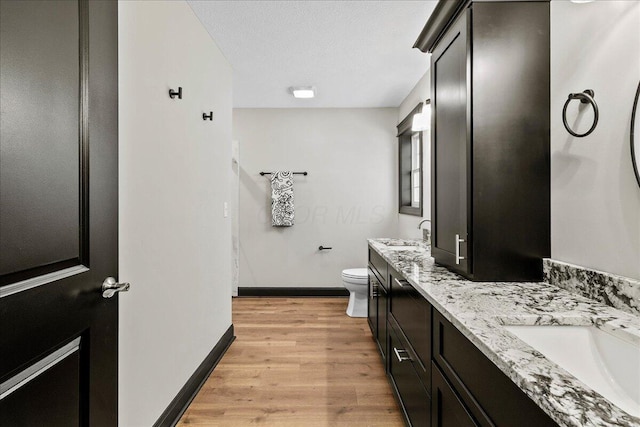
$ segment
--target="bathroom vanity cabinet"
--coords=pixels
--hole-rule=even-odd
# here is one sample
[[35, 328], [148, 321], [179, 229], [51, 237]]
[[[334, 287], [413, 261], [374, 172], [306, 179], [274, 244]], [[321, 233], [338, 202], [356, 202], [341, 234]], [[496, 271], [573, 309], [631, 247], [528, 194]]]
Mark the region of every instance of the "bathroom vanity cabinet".
[[[456, 413], [456, 418], [468, 418], [473, 424], [468, 425], [489, 426], [550, 427], [558, 425], [543, 411], [514, 383], [489, 360], [486, 356], [437, 310], [433, 310], [432, 340], [433, 344], [434, 400], [434, 410], [432, 418], [434, 426], [459, 425], [442, 422], [451, 416], [444, 411], [450, 410]], [[446, 390], [447, 386], [456, 396], [456, 403]], [[454, 406], [461, 408], [453, 411]], [[434, 378], [439, 375], [439, 380]]]
[[437, 262], [474, 281], [538, 281], [542, 279], [542, 258], [550, 256], [550, 15], [549, 1], [454, 1], [440, 2], [415, 45], [431, 55], [432, 121], [432, 254]]
[[[558, 425], [502, 372], [470, 341], [414, 288], [398, 271], [373, 249], [369, 247], [369, 322], [374, 339], [377, 343], [391, 386], [402, 410], [406, 425], [416, 427], [510, 426], [535, 427], [549, 427]], [[384, 298], [381, 294], [380, 289], [384, 289]]]

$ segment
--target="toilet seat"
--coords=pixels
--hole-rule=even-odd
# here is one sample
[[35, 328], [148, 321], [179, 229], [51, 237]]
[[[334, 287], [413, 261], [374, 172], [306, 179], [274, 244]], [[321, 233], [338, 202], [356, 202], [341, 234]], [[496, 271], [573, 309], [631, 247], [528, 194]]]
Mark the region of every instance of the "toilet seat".
[[350, 283], [359, 284], [364, 285], [368, 283], [368, 272], [367, 268], [353, 268], [351, 269], [346, 269], [342, 271], [342, 277], [343, 281]]

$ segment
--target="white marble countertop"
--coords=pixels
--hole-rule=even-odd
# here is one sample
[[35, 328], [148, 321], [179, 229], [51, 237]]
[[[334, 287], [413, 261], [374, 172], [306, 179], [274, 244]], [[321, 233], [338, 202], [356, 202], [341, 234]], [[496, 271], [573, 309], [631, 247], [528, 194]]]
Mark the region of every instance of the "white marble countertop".
[[[550, 416], [562, 426], [588, 427], [593, 426], [640, 426], [640, 418], [629, 415], [534, 349], [504, 329], [502, 325], [593, 325], [630, 341], [640, 343], [640, 317], [619, 310], [545, 283], [472, 282], [434, 263], [429, 251], [416, 240], [368, 239], [369, 245], [410, 282], [427, 300], [451, 322]], [[418, 250], [390, 250], [389, 245], [420, 245]]]

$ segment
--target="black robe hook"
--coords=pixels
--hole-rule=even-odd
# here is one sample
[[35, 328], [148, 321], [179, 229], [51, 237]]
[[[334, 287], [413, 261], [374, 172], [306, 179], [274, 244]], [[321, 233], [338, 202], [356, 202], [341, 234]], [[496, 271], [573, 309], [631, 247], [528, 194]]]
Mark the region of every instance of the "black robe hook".
[[171, 99], [174, 99], [177, 95], [178, 99], [182, 99], [182, 87], [178, 87], [178, 90], [176, 91], [172, 89], [169, 89], [169, 95]]

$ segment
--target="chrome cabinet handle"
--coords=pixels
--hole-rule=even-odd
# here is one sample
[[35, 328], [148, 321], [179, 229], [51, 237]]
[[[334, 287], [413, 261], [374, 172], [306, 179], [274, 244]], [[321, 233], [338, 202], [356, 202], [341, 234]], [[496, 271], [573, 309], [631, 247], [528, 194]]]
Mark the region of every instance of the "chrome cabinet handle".
[[130, 287], [130, 283], [119, 283], [112, 277], [107, 277], [104, 281], [102, 285], [102, 294], [103, 298], [110, 298], [114, 295], [119, 292], [124, 292], [128, 291]]
[[371, 298], [374, 298], [378, 296], [378, 285], [374, 284], [372, 284], [371, 287], [371, 293], [370, 291]]
[[398, 286], [403, 287], [411, 286], [409, 282], [406, 280], [402, 280], [402, 282], [398, 280], [398, 279], [394, 277], [394, 281], [396, 282]]
[[[411, 359], [408, 355], [408, 353], [407, 351], [403, 349], [399, 349], [395, 347], [393, 349], [396, 356], [399, 362], [408, 361], [412, 360]], [[406, 355], [407, 356], [401, 356], [400, 352], [401, 353], [402, 353]]]
[[456, 250], [455, 257], [456, 264], [459, 265], [461, 260], [465, 260], [465, 257], [460, 256], [460, 243], [466, 242], [465, 241], [465, 240], [460, 238], [460, 234], [456, 234], [455, 236], [456, 242], [455, 246]]

